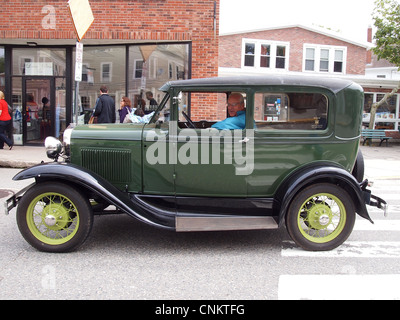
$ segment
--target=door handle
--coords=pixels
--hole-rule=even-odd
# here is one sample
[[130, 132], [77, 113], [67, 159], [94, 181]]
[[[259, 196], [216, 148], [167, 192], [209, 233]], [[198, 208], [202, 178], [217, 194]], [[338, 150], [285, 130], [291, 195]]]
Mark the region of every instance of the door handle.
[[239, 140], [239, 143], [247, 143], [251, 140], [250, 139], [246, 137], [242, 140]]

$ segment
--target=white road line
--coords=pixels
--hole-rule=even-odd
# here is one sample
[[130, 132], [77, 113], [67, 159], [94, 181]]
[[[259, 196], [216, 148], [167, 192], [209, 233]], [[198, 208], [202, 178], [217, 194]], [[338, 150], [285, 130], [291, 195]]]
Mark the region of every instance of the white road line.
[[355, 300], [400, 300], [400, 275], [394, 274], [389, 275], [281, 275], [279, 279], [278, 294], [278, 299], [283, 300]]
[[400, 242], [360, 241], [348, 241], [339, 247], [331, 251], [315, 252], [306, 251], [294, 245], [294, 243], [290, 241], [284, 241], [283, 245], [288, 247], [281, 250], [281, 257], [310, 257], [333, 258], [400, 258]]
[[400, 198], [399, 194], [383, 194], [385, 195], [378, 193], [372, 193], [380, 197], [386, 201], [387, 202], [393, 200], [393, 201], [398, 200], [400, 200]]
[[356, 219], [355, 225], [353, 230], [356, 231], [400, 231], [400, 220], [374, 220], [373, 218], [374, 224], [366, 220], [362, 220], [358, 219], [357, 221]]

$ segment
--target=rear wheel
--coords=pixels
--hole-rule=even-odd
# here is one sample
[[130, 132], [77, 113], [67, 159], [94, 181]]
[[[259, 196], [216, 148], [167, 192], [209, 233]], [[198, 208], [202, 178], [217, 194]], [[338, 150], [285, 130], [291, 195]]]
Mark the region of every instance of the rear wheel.
[[61, 183], [49, 182], [38, 184], [29, 189], [20, 200], [17, 211], [17, 223], [20, 231], [27, 242], [40, 251], [53, 252], [66, 252], [73, 251], [85, 241], [91, 230], [93, 222], [93, 214], [91, 206], [88, 200], [69, 186]]
[[349, 236], [353, 229], [355, 221], [355, 212], [353, 203], [347, 192], [338, 186], [330, 184], [322, 183], [314, 185], [308, 187], [298, 193], [290, 205], [286, 218], [286, 225], [290, 236], [296, 244], [306, 250], [313, 251], [322, 251], [331, 250], [342, 244]]

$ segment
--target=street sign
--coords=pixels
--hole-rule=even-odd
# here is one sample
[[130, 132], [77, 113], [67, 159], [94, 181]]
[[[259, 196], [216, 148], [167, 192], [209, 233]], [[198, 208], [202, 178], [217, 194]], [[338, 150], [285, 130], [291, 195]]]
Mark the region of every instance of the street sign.
[[82, 71], [83, 53], [83, 44], [79, 42], [77, 42], [76, 45], [76, 51], [75, 70], [75, 81], [82, 81]]
[[94, 17], [88, 0], [69, 0], [68, 3], [70, 11], [76, 32], [77, 33], [78, 41], [82, 41], [81, 40], [84, 36], [94, 21]]

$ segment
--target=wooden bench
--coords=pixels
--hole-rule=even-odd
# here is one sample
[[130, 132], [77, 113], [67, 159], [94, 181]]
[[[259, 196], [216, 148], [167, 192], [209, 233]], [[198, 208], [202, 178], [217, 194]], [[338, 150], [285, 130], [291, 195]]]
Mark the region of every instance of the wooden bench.
[[384, 140], [385, 142], [386, 140], [386, 146], [388, 146], [388, 140], [393, 138], [391, 137], [387, 137], [385, 132], [384, 130], [366, 129], [362, 129], [361, 136], [364, 139], [363, 144], [364, 146], [365, 144], [365, 142], [369, 139], [379, 139], [381, 140], [379, 146], [381, 146]]

